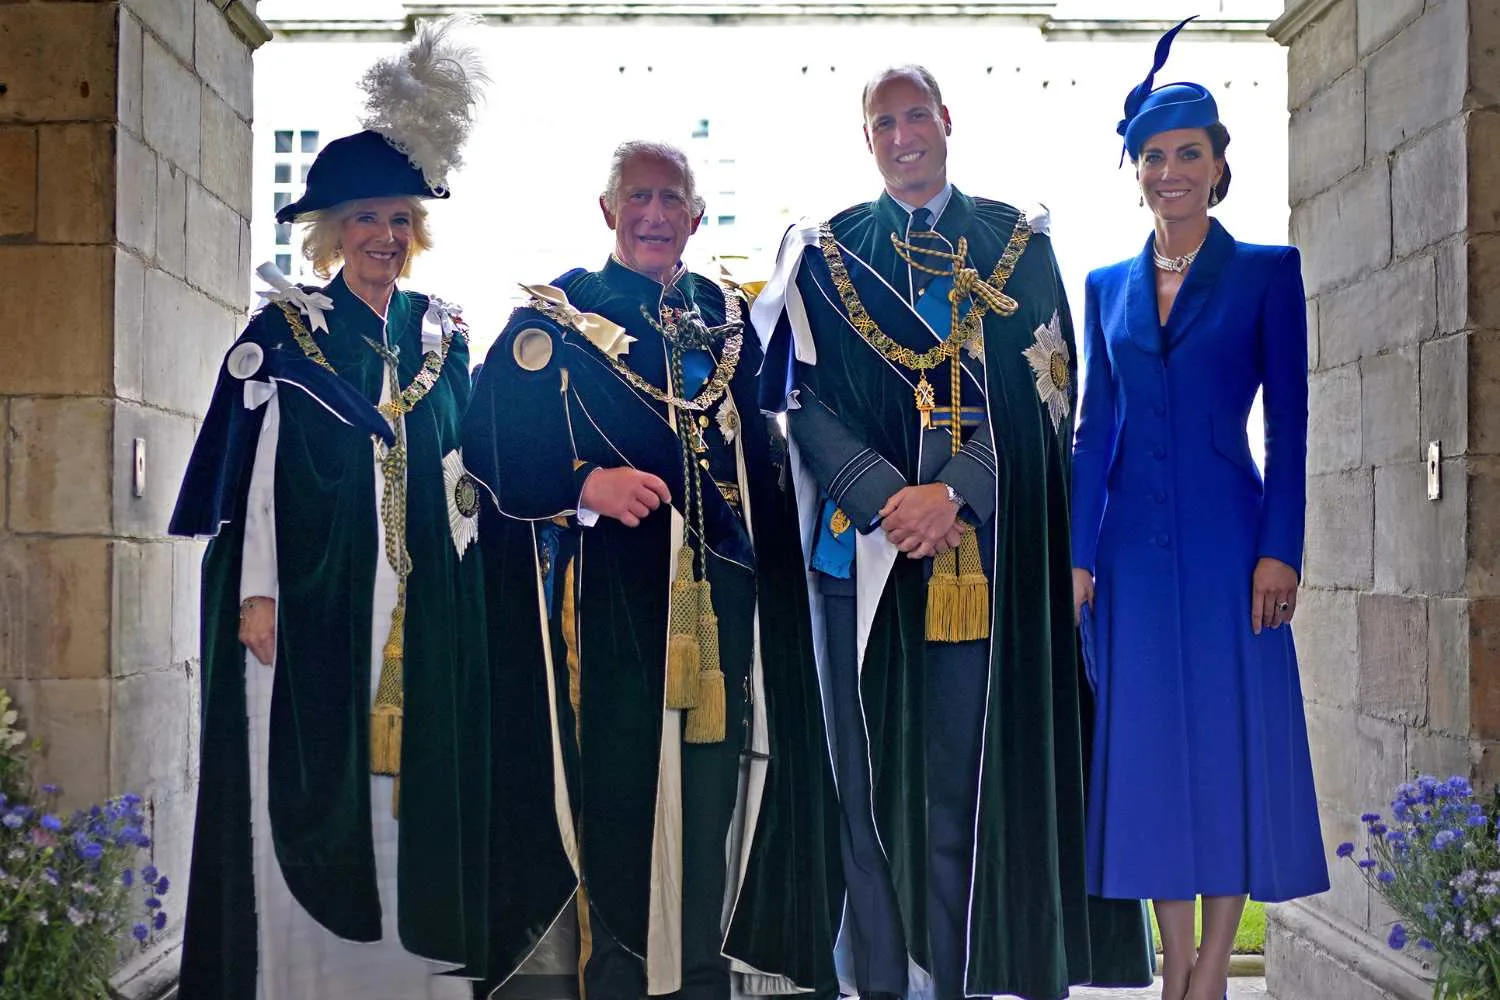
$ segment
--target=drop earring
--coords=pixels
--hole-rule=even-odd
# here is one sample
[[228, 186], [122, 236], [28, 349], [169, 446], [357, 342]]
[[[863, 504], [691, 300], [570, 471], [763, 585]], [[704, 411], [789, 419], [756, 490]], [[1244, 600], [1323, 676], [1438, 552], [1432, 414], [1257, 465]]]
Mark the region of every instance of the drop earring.
[[1145, 204], [1143, 192], [1139, 197], [1138, 202], [1139, 207], [1144, 207]]

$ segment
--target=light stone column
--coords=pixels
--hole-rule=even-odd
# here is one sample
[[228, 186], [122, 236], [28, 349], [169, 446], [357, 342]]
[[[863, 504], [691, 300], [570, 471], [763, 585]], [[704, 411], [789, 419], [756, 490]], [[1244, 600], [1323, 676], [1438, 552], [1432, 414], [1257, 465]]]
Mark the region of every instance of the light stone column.
[[[1291, 0], [1270, 33], [1289, 48], [1291, 232], [1303, 255], [1310, 337], [1309, 498], [1304, 584], [1297, 634], [1326, 844], [1363, 843], [1361, 812], [1388, 812], [1394, 786], [1416, 773], [1469, 774], [1480, 784], [1500, 777], [1500, 593], [1496, 562], [1500, 528], [1500, 253], [1500, 5], [1482, 0]], [[1267, 945], [1269, 989], [1280, 1000], [1426, 999], [1432, 990], [1414, 956], [1394, 953], [1384, 943], [1395, 916], [1344, 861], [1333, 863], [1330, 894], [1272, 909]], [[1428, 442], [1441, 442], [1441, 498], [1428, 499]]]
[[[37, 776], [61, 784], [68, 808], [132, 790], [146, 797], [156, 863], [175, 882], [166, 904], [174, 920], [163, 947], [134, 961], [122, 980], [127, 995], [148, 995], [174, 977], [194, 811], [198, 735], [198, 566], [202, 545], [164, 537], [175, 494], [223, 352], [242, 323], [248, 294], [251, 175], [251, 50], [270, 37], [243, 0], [125, 0], [116, 4], [12, 0], [0, 4], [0, 380], [0, 685], [13, 691], [29, 731], [45, 740]], [[137, 488], [136, 443], [144, 450], [144, 478]]]

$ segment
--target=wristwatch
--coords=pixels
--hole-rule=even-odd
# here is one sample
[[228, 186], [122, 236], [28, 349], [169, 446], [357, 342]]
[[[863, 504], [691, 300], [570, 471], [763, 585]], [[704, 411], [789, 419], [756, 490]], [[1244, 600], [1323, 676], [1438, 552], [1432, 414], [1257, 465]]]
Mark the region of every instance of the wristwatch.
[[957, 507], [962, 508], [966, 503], [965, 498], [951, 485], [944, 483], [947, 500], [952, 503]]

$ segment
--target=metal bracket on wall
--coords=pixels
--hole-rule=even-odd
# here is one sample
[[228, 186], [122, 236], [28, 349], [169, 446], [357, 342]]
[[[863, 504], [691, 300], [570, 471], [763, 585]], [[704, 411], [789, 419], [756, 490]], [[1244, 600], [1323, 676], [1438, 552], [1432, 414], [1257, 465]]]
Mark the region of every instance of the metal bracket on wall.
[[1436, 440], [1428, 443], [1427, 450], [1427, 498], [1431, 501], [1438, 501], [1441, 497], [1441, 442]]

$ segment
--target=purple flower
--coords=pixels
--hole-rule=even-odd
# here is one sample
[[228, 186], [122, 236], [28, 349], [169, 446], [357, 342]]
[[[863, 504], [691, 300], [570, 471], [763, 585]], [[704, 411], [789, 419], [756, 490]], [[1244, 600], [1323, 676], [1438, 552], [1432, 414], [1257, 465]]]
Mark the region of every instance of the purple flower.
[[90, 841], [78, 849], [79, 855], [86, 861], [93, 862], [99, 860], [103, 853], [103, 846], [95, 842]]
[[42, 792], [47, 795], [54, 795], [58, 794], [60, 790], [58, 785], [48, 783], [42, 785], [41, 788]]
[[9, 812], [4, 817], [0, 817], [0, 823], [10, 829], [18, 829], [24, 824], [24, 817], [18, 812]]
[[1368, 824], [1379, 821], [1381, 817], [1378, 813], [1366, 812], [1360, 816], [1361, 822]]
[[152, 926], [155, 931], [160, 931], [166, 926], [167, 920], [166, 912], [158, 910], [152, 919]]
[[121, 874], [121, 882], [123, 886], [128, 888], [132, 886], [134, 882], [134, 873], [132, 869], [126, 867]]
[[138, 941], [144, 943], [147, 939], [150, 933], [147, 927], [144, 923], [135, 923], [132, 928], [132, 936]]
[[1367, 859], [1362, 859], [1357, 862], [1358, 867], [1368, 870], [1375, 867], [1377, 863], [1374, 859], [1366, 858]]
[[168, 878], [163, 875], [158, 878], [154, 890], [157, 895], [165, 895], [169, 889], [170, 885]]
[[147, 909], [154, 910], [160, 908], [162, 905], [161, 901], [153, 896], [145, 899], [145, 905]]
[[1395, 923], [1392, 927], [1387, 940], [1388, 946], [1394, 950], [1400, 950], [1404, 948], [1407, 942], [1407, 931], [1401, 923]]
[[158, 869], [153, 865], [147, 865], [141, 871], [141, 877], [147, 884], [156, 882], [159, 876]]
[[1449, 829], [1444, 829], [1439, 831], [1433, 838], [1432, 845], [1436, 850], [1441, 850], [1452, 844], [1457, 839], [1458, 835], [1455, 831]]
[[1395, 881], [1395, 874], [1388, 870], [1382, 870], [1377, 874], [1377, 879], [1383, 884], [1389, 884]]
[[1347, 858], [1352, 856], [1355, 848], [1353, 842], [1344, 842], [1339, 845], [1336, 850], [1336, 855], [1340, 858]]
[[50, 831], [55, 832], [61, 831], [63, 826], [61, 819], [54, 815], [50, 814], [45, 814], [40, 821], [40, 825], [44, 828]]
[[1418, 946], [1426, 950], [1434, 950], [1434, 944], [1428, 938], [1419, 938], [1417, 942]]

